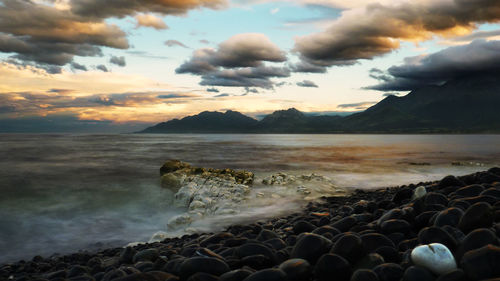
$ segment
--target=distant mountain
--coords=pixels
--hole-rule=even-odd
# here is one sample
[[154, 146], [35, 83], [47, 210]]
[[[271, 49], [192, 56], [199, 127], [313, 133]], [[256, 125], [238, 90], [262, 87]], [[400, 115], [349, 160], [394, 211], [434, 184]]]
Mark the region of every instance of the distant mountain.
[[146, 129], [140, 133], [500, 133], [500, 76], [496, 75], [479, 77], [471, 77], [452, 80], [440, 86], [431, 86], [417, 89], [402, 97], [389, 96], [375, 105], [362, 112], [345, 117], [320, 115], [314, 116], [307, 115], [293, 108], [286, 110], [280, 110], [266, 116], [259, 121], [234, 111], [221, 112], [203, 112], [197, 115], [186, 117], [180, 120], [175, 119]]
[[258, 121], [252, 118], [235, 111], [228, 110], [224, 113], [218, 112], [212, 112], [206, 111], [197, 115], [185, 117], [181, 119], [175, 119], [155, 125], [144, 130], [140, 133], [243, 133], [254, 128]]

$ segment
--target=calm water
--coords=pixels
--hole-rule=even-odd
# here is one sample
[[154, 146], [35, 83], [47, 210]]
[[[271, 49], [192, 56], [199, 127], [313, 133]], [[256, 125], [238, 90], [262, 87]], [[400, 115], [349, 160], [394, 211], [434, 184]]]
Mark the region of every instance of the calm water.
[[[164, 161], [171, 158], [179, 159], [199, 166], [221, 168], [245, 169], [253, 171], [260, 177], [280, 171], [296, 174], [315, 172], [331, 177], [338, 186], [369, 188], [402, 184], [440, 178], [448, 174], [466, 174], [500, 164], [500, 135], [264, 135], [48, 135], [0, 134], [0, 262], [7, 262], [40, 254], [46, 256], [56, 252], [62, 253], [84, 249], [95, 249], [110, 246], [121, 246], [133, 241], [147, 241], [155, 231], [165, 230], [167, 220], [182, 211], [171, 207], [172, 193], [159, 186], [159, 168]], [[452, 162], [462, 162], [462, 166], [452, 165]]]

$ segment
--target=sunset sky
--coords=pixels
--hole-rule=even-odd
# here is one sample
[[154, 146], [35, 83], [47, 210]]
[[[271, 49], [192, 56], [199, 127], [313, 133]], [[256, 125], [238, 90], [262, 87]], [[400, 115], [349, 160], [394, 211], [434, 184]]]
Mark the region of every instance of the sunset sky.
[[133, 131], [151, 124], [207, 110], [215, 111], [236, 110], [254, 117], [291, 106], [305, 112], [319, 112], [330, 114], [363, 110], [384, 98], [387, 94], [402, 95], [420, 86], [440, 84], [460, 75], [500, 71], [500, 17], [500, 0], [382, 0], [295, 0], [291, 1], [251, 0], [26, 0], [0, 0], [0, 131], [76, 131], [114, 132]]

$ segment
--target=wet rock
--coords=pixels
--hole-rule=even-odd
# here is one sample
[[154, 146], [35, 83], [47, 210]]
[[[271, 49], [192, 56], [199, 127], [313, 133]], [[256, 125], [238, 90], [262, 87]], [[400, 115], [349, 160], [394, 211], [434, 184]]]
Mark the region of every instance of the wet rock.
[[356, 263], [360, 258], [364, 256], [364, 250], [361, 238], [357, 235], [351, 233], [347, 233], [339, 238], [332, 247], [330, 252], [333, 254], [336, 254], [342, 257], [348, 261], [352, 264]]
[[88, 268], [83, 266], [77, 265], [75, 265], [70, 268], [68, 272], [68, 278], [70, 278], [83, 275], [85, 274], [89, 274], [90, 273]]
[[478, 249], [487, 245], [490, 244], [498, 246], [499, 242], [497, 237], [494, 232], [489, 229], [481, 228], [470, 232], [464, 239], [459, 249], [458, 253], [459, 259], [467, 252], [473, 250]]
[[316, 228], [313, 232], [312, 230], [312, 233], [320, 235], [324, 235], [325, 233], [329, 233], [333, 236], [340, 234], [340, 231], [337, 229], [331, 226], [327, 225]]
[[385, 262], [384, 258], [380, 255], [376, 253], [370, 253], [361, 258], [353, 267], [355, 269], [372, 269], [377, 266], [381, 264], [386, 263]]
[[411, 199], [412, 196], [414, 192], [412, 189], [408, 188], [403, 188], [399, 190], [398, 190], [394, 196], [393, 195], [392, 201], [397, 204], [400, 204], [402, 201]]
[[291, 256], [293, 258], [299, 258], [307, 260], [310, 264], [315, 264], [318, 258], [324, 254], [329, 252], [332, 245], [331, 241], [320, 235], [309, 233], [304, 233], [298, 237], [297, 242], [292, 251]]
[[307, 261], [303, 259], [290, 259], [280, 264], [279, 269], [283, 271], [286, 275], [288, 280], [305, 280], [309, 279], [312, 269], [312, 268], [308, 261]]
[[386, 263], [378, 266], [373, 269], [373, 270], [377, 275], [380, 281], [398, 281], [403, 277], [404, 271], [402, 267], [400, 265], [392, 263]]
[[374, 252], [377, 248], [381, 247], [386, 246], [393, 248], [397, 248], [394, 244], [390, 239], [383, 235], [378, 233], [368, 233], [370, 234], [365, 234], [360, 237], [362, 241], [363, 247], [366, 253], [370, 253]]
[[490, 196], [494, 197], [498, 199], [500, 199], [500, 189], [494, 188], [490, 188], [488, 189], [483, 191], [480, 195], [486, 196]]
[[383, 257], [385, 262], [388, 263], [399, 263], [401, 260], [401, 256], [399, 252], [395, 248], [387, 246], [383, 246], [376, 249], [375, 252], [376, 253]]
[[466, 252], [463, 257], [461, 261], [461, 267], [465, 272], [467, 276], [470, 280], [479, 280], [491, 278], [496, 278], [500, 277], [500, 266], [498, 266], [500, 263], [500, 247], [495, 246], [491, 245], [488, 245], [481, 248], [474, 250]]
[[453, 250], [455, 249], [457, 245], [457, 241], [447, 232], [441, 228], [435, 227], [426, 227], [421, 230], [418, 234], [418, 239], [421, 244], [425, 244], [438, 243], [443, 244], [447, 247]]
[[345, 281], [349, 280], [352, 272], [348, 261], [342, 257], [338, 255], [334, 254], [325, 254], [319, 259], [314, 269], [314, 274], [316, 278], [320, 281], [326, 281], [331, 280], [334, 275], [336, 280], [341, 281]]
[[270, 258], [261, 254], [257, 255], [255, 255], [247, 256], [241, 259], [241, 264], [257, 270], [259, 270], [272, 267], [275, 263], [275, 261], [270, 259]]
[[302, 220], [300, 220], [293, 225], [293, 230], [295, 234], [298, 234], [306, 232], [312, 232], [315, 228], [316, 230], [316, 226], [306, 221]]
[[447, 206], [448, 204], [448, 200], [446, 196], [442, 194], [433, 192], [432, 192], [425, 194], [424, 203], [427, 205], [442, 205]]
[[280, 250], [286, 247], [287, 247], [287, 245], [282, 239], [278, 238], [275, 238], [265, 241], [265, 244], [270, 246], [274, 249], [276, 250]]
[[352, 227], [357, 223], [355, 222], [357, 222], [355, 218], [349, 216], [339, 220], [331, 224], [332, 227], [337, 229], [341, 232], [346, 232]]
[[461, 188], [455, 191], [454, 194], [465, 197], [471, 197], [478, 196], [484, 189], [485, 188], [481, 185], [476, 184], [474, 185], [469, 185]]
[[219, 277], [219, 281], [241, 281], [252, 274], [252, 272], [248, 270], [244, 269], [239, 269], [231, 271], [230, 271], [223, 274]]
[[357, 269], [352, 275], [350, 281], [379, 281], [377, 274], [374, 271], [365, 269]]
[[286, 274], [282, 271], [278, 269], [265, 269], [251, 274], [251, 275], [244, 279], [244, 281], [264, 281], [262, 280], [269, 281], [286, 281]]
[[179, 280], [177, 276], [164, 272], [155, 271], [155, 272], [142, 273], [138, 273], [127, 276], [122, 277], [117, 279], [113, 279], [113, 281], [168, 281], [166, 280], [171, 281]]
[[269, 240], [275, 238], [279, 238], [279, 236], [275, 233], [272, 231], [265, 229], [263, 229], [259, 234], [256, 239], [260, 241], [264, 241]]
[[411, 266], [405, 270], [402, 281], [431, 281], [435, 280], [435, 278], [432, 274], [431, 272], [424, 268], [419, 266]]
[[195, 273], [200, 272], [208, 273], [214, 275], [219, 276], [231, 270], [225, 262], [216, 258], [196, 257], [187, 259], [181, 264], [180, 269], [180, 275], [181, 279], [185, 280]]
[[409, 223], [407, 221], [399, 219], [390, 219], [392, 220], [387, 220], [385, 221], [380, 225], [382, 232], [386, 234], [398, 232], [400, 233], [407, 234], [411, 231], [411, 227]]
[[482, 202], [478, 203], [475, 203], [467, 209], [462, 217], [457, 227], [461, 230], [466, 234], [472, 230], [478, 228], [486, 228], [491, 227], [494, 221], [494, 213], [492, 208], [490, 204]]
[[243, 258], [249, 256], [259, 255], [263, 255], [267, 257], [272, 261], [274, 262], [276, 261], [276, 257], [274, 251], [268, 247], [263, 244], [253, 243], [248, 243], [238, 247], [238, 248], [235, 252], [235, 253], [238, 257]]
[[149, 261], [153, 262], [159, 257], [159, 253], [158, 249], [152, 248], [151, 249], [147, 249], [137, 252], [133, 257], [133, 262], [136, 263], [142, 261]]
[[220, 279], [218, 277], [211, 274], [206, 273], [202, 272], [198, 272], [190, 276], [187, 280], [188, 281], [216, 281]]
[[464, 213], [461, 209], [454, 207], [446, 209], [440, 212], [439, 213], [435, 219], [434, 224], [434, 226], [441, 227], [447, 225], [453, 226], [453, 227], [457, 226], [460, 220]]
[[437, 281], [467, 281], [467, 278], [464, 271], [462, 269], [458, 269], [444, 274], [440, 276], [435, 280]]
[[446, 273], [455, 270], [457, 267], [455, 260], [452, 253], [450, 251], [445, 245], [437, 243], [432, 244], [419, 246], [412, 250], [411, 255], [411, 259], [414, 264], [421, 266], [427, 269], [437, 275], [445, 274]]
[[439, 187], [442, 188], [450, 186], [465, 186], [465, 183], [456, 177], [451, 175], [444, 177], [439, 183]]

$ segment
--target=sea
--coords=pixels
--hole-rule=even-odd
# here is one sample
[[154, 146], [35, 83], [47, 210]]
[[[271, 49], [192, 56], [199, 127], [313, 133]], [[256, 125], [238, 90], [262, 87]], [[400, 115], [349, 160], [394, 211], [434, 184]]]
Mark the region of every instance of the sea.
[[[177, 159], [202, 167], [244, 169], [256, 173], [256, 187], [262, 179], [274, 173], [282, 172], [293, 175], [316, 174], [326, 176], [338, 187], [347, 190], [370, 189], [436, 180], [450, 174], [463, 175], [500, 165], [500, 135], [327, 135], [177, 134], [153, 135], [139, 134], [0, 134], [0, 264], [31, 258], [36, 255], [47, 257], [79, 251], [91, 251], [111, 247], [121, 247], [129, 243], [149, 241], [152, 235], [160, 231], [168, 232], [166, 225], [171, 218], [186, 211], [172, 206], [174, 191], [161, 187], [159, 169], [166, 160]], [[253, 211], [250, 219], [257, 220], [266, 217], [294, 212], [301, 208], [301, 204], [283, 204], [267, 204], [265, 212]], [[208, 219], [205, 228], [214, 231], [238, 221], [237, 216], [230, 220], [222, 216]]]

